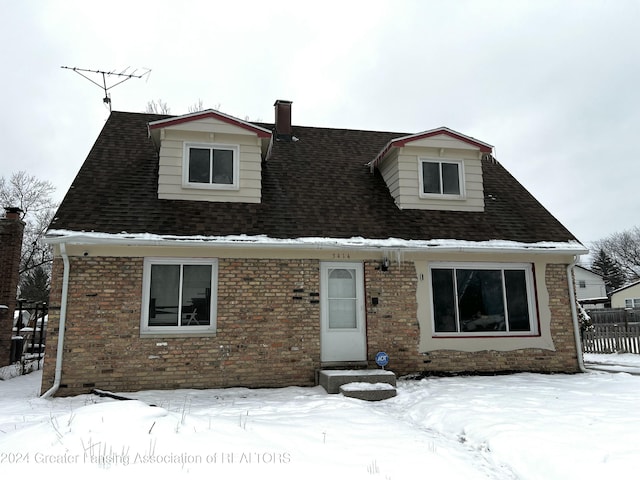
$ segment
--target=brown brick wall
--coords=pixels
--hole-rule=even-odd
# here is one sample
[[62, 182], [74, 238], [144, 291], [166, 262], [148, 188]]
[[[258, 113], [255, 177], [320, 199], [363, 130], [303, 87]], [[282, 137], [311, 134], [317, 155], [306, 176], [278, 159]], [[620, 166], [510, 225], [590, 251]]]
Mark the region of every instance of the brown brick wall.
[[[383, 351], [389, 355], [389, 364], [386, 368], [400, 375], [412, 373], [421, 367], [421, 357], [418, 353], [418, 344], [420, 332], [417, 319], [417, 306], [416, 291], [417, 283], [416, 270], [413, 262], [393, 263], [387, 271], [379, 270], [379, 262], [365, 262], [365, 273], [367, 316], [368, 357], [369, 366], [373, 368], [379, 368], [375, 363], [376, 352]], [[377, 305], [374, 305], [373, 298], [377, 298]]]
[[[216, 336], [165, 338], [140, 338], [139, 331], [141, 305], [143, 258], [80, 257], [70, 259], [71, 271], [61, 387], [58, 395], [74, 394], [96, 388], [117, 391], [164, 388], [205, 388], [231, 386], [262, 386], [313, 385], [319, 361], [319, 265], [317, 261], [293, 260], [218, 260], [218, 311]], [[42, 391], [46, 391], [53, 383], [59, 312], [54, 306], [59, 305], [62, 276], [61, 262], [57, 259], [54, 266], [54, 287], [51, 298], [50, 335]]]
[[7, 309], [0, 309], [0, 367], [9, 364], [13, 323], [13, 313], [16, 307], [16, 297], [19, 278], [19, 268], [24, 228], [24, 224], [17, 215], [12, 215], [8, 218], [0, 218], [0, 305], [7, 305]]
[[[313, 384], [320, 360], [319, 260], [219, 259], [218, 267], [217, 335], [204, 337], [140, 338], [139, 332], [142, 286], [143, 258], [75, 257], [71, 259], [71, 274], [64, 353], [61, 395], [87, 392], [93, 387], [120, 392], [162, 388], [210, 388], [230, 386], [271, 387]], [[555, 371], [572, 372], [578, 370], [564, 265], [550, 265], [545, 273], [551, 301], [552, 333], [557, 352], [534, 349], [506, 352], [489, 351], [470, 353], [440, 350], [426, 355], [418, 352], [419, 328], [417, 320], [416, 271], [413, 262], [394, 263], [387, 272], [380, 271], [377, 261], [364, 263], [367, 315], [368, 355], [370, 367], [377, 368], [373, 359], [378, 351], [386, 351], [390, 358], [389, 369], [401, 375], [417, 372]], [[43, 379], [43, 392], [53, 384], [62, 273], [62, 262], [57, 258], [54, 263], [47, 354]]]

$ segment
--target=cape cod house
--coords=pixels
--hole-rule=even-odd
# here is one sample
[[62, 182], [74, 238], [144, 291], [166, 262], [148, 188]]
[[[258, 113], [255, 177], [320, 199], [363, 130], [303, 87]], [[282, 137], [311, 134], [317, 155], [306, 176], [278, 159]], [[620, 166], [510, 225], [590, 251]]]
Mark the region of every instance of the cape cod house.
[[388, 353], [389, 368], [398, 374], [508, 371], [577, 372], [582, 367], [571, 273], [576, 256], [587, 250], [495, 160], [491, 145], [444, 127], [415, 134], [292, 126], [290, 101], [275, 102], [275, 124], [248, 122], [211, 110], [180, 116], [112, 112], [66, 196], [46, 236], [55, 248], [49, 342], [42, 387], [49, 394], [75, 394], [97, 388], [118, 391], [165, 388], [262, 387], [315, 384], [317, 371], [325, 366], [375, 367], [374, 357], [379, 350]]

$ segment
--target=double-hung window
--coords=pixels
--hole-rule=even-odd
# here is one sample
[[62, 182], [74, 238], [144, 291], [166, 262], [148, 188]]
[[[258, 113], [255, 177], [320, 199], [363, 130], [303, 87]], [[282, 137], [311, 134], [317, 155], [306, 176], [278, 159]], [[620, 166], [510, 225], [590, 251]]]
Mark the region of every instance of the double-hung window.
[[625, 300], [625, 308], [640, 308], [640, 298], [628, 298], [626, 299]]
[[216, 324], [217, 261], [213, 259], [184, 259], [146, 258], [144, 263], [143, 280], [143, 297], [141, 333], [215, 333]]
[[193, 188], [224, 189], [238, 189], [239, 163], [239, 147], [235, 145], [213, 144], [186, 143], [184, 149], [183, 176], [183, 184], [188, 187]]
[[445, 198], [461, 198], [464, 196], [463, 169], [463, 162], [458, 160], [420, 159], [419, 178], [420, 176], [420, 196], [425, 197], [439, 196]]
[[435, 263], [430, 265], [430, 273], [434, 334], [442, 336], [456, 336], [533, 335], [537, 334], [537, 323], [535, 311], [533, 278], [532, 267], [527, 264], [481, 264]]

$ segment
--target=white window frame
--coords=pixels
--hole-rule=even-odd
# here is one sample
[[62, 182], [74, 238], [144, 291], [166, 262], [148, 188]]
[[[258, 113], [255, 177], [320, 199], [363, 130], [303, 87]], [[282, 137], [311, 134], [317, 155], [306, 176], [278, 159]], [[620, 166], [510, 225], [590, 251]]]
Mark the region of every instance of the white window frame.
[[640, 298], [625, 298], [625, 308], [640, 308]]
[[[535, 283], [532, 265], [527, 263], [459, 262], [433, 262], [429, 264], [428, 275], [430, 302], [431, 324], [433, 337], [526, 337], [539, 335], [539, 325], [535, 293]], [[436, 326], [432, 274], [432, 269], [454, 269], [489, 270], [512, 270], [525, 272], [525, 278], [530, 329], [529, 331], [509, 331], [506, 318], [507, 329], [503, 331], [483, 331], [479, 332], [467, 331], [461, 331], [460, 326], [457, 296], [457, 292], [454, 288], [456, 324], [459, 331], [451, 332], [436, 332]], [[506, 310], [506, 294], [504, 286], [504, 273], [503, 277], [503, 294], [505, 310], [505, 314], [509, 314]]]
[[[419, 191], [419, 198], [435, 199], [434, 198], [440, 199], [463, 200], [466, 198], [465, 187], [465, 182], [464, 161], [461, 159], [420, 157], [418, 161]], [[442, 170], [442, 164], [454, 164], [458, 165], [458, 170], [459, 194], [429, 193], [424, 193], [423, 163], [438, 163], [440, 170], [440, 188], [442, 192], [442, 183], [443, 179]]]
[[[239, 145], [235, 144], [209, 143], [185, 142], [183, 150], [182, 179], [183, 187], [188, 188], [215, 190], [239, 190], [239, 164], [240, 160]], [[191, 148], [207, 149], [212, 150], [218, 149], [223, 150], [231, 150], [233, 159], [233, 182], [230, 184], [189, 182], [189, 153]]]
[[[217, 327], [217, 288], [218, 266], [217, 258], [176, 258], [154, 257], [145, 257], [143, 269], [143, 286], [141, 316], [140, 331], [141, 335], [165, 334], [170, 334], [189, 336], [201, 334], [215, 334]], [[209, 306], [210, 310], [210, 325], [151, 326], [148, 324], [151, 285], [151, 269], [152, 265], [211, 265], [211, 302]]]

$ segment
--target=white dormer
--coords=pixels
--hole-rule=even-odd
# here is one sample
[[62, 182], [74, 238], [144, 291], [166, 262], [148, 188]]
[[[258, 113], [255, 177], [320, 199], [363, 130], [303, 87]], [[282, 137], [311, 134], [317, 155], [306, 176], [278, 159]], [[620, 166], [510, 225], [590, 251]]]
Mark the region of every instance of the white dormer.
[[271, 138], [271, 131], [214, 110], [206, 111], [170, 118], [149, 123], [149, 133], [159, 151], [158, 199], [195, 200], [201, 201], [259, 203], [261, 199], [261, 162], [266, 154]]
[[492, 146], [444, 127], [391, 140], [368, 166], [379, 169], [398, 207], [402, 209], [451, 210], [466, 211], [484, 211], [484, 198], [481, 157], [492, 152]]

